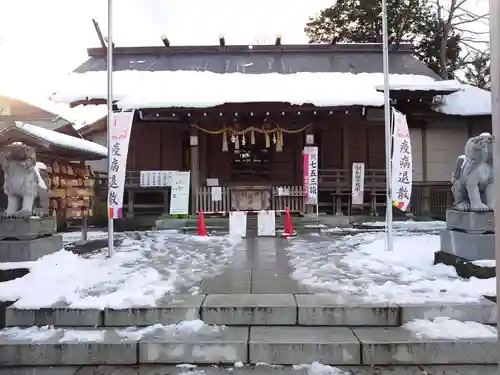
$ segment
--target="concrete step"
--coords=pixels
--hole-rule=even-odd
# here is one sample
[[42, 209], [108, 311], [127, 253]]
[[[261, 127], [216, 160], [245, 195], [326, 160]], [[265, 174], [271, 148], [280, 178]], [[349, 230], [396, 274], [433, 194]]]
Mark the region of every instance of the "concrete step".
[[135, 328], [113, 329], [94, 329], [80, 330], [45, 327], [39, 328], [8, 328], [0, 331], [0, 366], [36, 366], [108, 365], [159, 364], [233, 364], [237, 362], [254, 364], [267, 363], [278, 365], [295, 365], [311, 363], [317, 361], [324, 364], [343, 366], [354, 365], [380, 365], [491, 364], [497, 363], [496, 338], [468, 339], [453, 340], [420, 338], [399, 327], [389, 328], [301, 327], [235, 327], [205, 326], [187, 332], [177, 326], [157, 326], [141, 329]]
[[51, 367], [47, 366], [27, 367], [0, 368], [0, 375], [157, 375], [161, 374], [178, 375], [287, 375], [341, 374], [335, 370], [341, 370], [343, 375], [475, 375], [497, 375], [497, 365], [468, 365], [402, 366], [330, 366], [317, 363], [299, 366], [284, 366], [260, 364], [256, 366], [251, 365], [239, 366], [230, 365], [224, 366], [159, 365], [111, 366], [67, 366]]
[[415, 319], [432, 319], [438, 317], [448, 317], [461, 321], [473, 321], [485, 324], [496, 324], [496, 304], [490, 300], [484, 299], [476, 303], [459, 303], [396, 305], [373, 304], [356, 302], [348, 303], [339, 303], [334, 294], [320, 294], [316, 295], [298, 294], [211, 294], [207, 295], [180, 295], [167, 297], [158, 301], [155, 307], [150, 307], [123, 309], [76, 309], [60, 304], [47, 308], [35, 309], [20, 309], [12, 305], [5, 308], [5, 325], [9, 327], [51, 326], [62, 327], [104, 327], [149, 326], [157, 323], [166, 324], [175, 324], [185, 320], [201, 319], [208, 324], [216, 324], [232, 326], [286, 325], [317, 326], [335, 326], [354, 327], [365, 326], [396, 327]]

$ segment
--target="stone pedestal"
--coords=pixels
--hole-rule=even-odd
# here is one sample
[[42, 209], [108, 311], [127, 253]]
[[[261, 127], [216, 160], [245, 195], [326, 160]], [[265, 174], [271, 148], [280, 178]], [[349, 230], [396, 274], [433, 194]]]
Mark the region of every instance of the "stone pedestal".
[[15, 262], [34, 261], [44, 256], [60, 250], [63, 246], [63, 240], [61, 235], [55, 234], [55, 217], [44, 217], [42, 218], [35, 217], [27, 219], [0, 218], [0, 262]]
[[[478, 266], [473, 263], [475, 261], [495, 259], [495, 251], [494, 212], [463, 212], [452, 210], [447, 210], [446, 217], [447, 228], [441, 232], [440, 251], [436, 253], [435, 259], [435, 263], [443, 263], [454, 266], [458, 270], [458, 266], [463, 274], [474, 274], [481, 273]], [[491, 267], [487, 267], [488, 275], [491, 274]], [[471, 267], [470, 273], [466, 268]]]
[[35, 217], [27, 219], [0, 218], [0, 240], [7, 239], [16, 239], [23, 240], [34, 239], [45, 235], [49, 235], [55, 233], [55, 218], [51, 216], [41, 218]]

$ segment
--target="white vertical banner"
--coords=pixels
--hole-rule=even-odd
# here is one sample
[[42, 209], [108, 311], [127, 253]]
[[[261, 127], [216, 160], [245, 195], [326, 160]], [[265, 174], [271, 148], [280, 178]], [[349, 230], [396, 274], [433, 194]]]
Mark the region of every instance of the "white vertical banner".
[[394, 206], [402, 211], [406, 211], [410, 203], [412, 187], [412, 156], [410, 135], [407, 120], [405, 115], [393, 108], [393, 117], [394, 121], [393, 136], [392, 171], [392, 201]]
[[172, 185], [171, 189], [170, 210], [170, 215], [185, 215], [189, 214], [190, 181], [190, 171], [176, 171], [172, 173]]
[[229, 214], [229, 233], [230, 237], [237, 237], [241, 238], [246, 237], [247, 231], [247, 213], [244, 211], [231, 211]]
[[276, 236], [276, 218], [275, 211], [271, 210], [267, 211], [258, 211], [258, 236]]
[[305, 200], [305, 204], [317, 205], [318, 201], [318, 147], [314, 146], [305, 146], [303, 154], [303, 184]]
[[365, 164], [360, 162], [356, 162], [352, 164], [352, 194], [351, 205], [363, 205], [364, 201], [364, 188], [365, 168]]
[[113, 126], [109, 129], [110, 133], [109, 159], [108, 182], [108, 217], [111, 219], [121, 218], [123, 214], [123, 199], [126, 171], [127, 159], [130, 137], [134, 115], [134, 111], [130, 112], [119, 112], [113, 114], [114, 121]]

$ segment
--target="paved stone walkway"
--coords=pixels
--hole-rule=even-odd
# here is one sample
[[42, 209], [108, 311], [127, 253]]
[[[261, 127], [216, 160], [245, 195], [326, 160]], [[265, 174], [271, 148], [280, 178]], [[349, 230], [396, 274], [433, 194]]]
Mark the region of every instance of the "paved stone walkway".
[[[140, 365], [138, 366], [118, 366], [80, 367], [37, 367], [0, 369], [0, 375], [166, 375], [240, 375], [304, 375], [333, 374], [327, 370], [323, 372], [314, 371], [306, 368], [298, 369], [292, 369], [288, 367], [281, 367], [275, 368], [267, 366], [252, 367], [246, 366], [242, 368], [200, 367], [192, 369], [172, 366], [153, 365]], [[493, 375], [497, 374], [497, 365], [478, 365], [448, 366], [442, 365], [440, 366], [366, 367], [339, 367], [344, 371], [349, 371], [348, 375]]]
[[221, 274], [215, 277], [204, 279], [200, 286], [200, 292], [210, 294], [293, 294], [308, 293], [306, 288], [290, 277], [292, 270], [285, 250], [286, 240], [281, 238], [257, 238], [246, 238], [235, 251], [233, 263]]

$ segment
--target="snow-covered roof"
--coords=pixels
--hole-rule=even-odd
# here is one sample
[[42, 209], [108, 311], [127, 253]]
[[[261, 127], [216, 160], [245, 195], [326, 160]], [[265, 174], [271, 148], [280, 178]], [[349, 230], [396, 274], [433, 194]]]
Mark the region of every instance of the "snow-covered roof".
[[[421, 81], [423, 82], [397, 83], [394, 84], [392, 83], [389, 85], [391, 90], [398, 91], [398, 90], [405, 91], [405, 90], [410, 91], [458, 91], [462, 89], [462, 85], [460, 82], [453, 80], [449, 80], [437, 81], [432, 79], [427, 82]], [[377, 91], [382, 91], [384, 88], [383, 84], [376, 87]]]
[[[114, 88], [114, 97], [120, 109], [171, 108], [207, 108], [229, 103], [282, 102], [294, 105], [312, 104], [319, 107], [352, 106], [372, 106], [377, 107], [383, 105], [383, 95], [379, 90], [383, 83], [383, 73], [342, 73], [338, 72], [281, 74], [277, 73], [257, 74], [229, 73], [223, 74], [204, 71], [149, 71], [126, 70], [113, 72]], [[61, 103], [72, 103], [80, 101], [107, 99], [106, 71], [90, 71], [83, 73], [71, 73], [63, 86], [50, 97], [53, 101]], [[428, 76], [408, 74], [390, 74], [390, 88], [405, 90], [459, 90], [464, 86], [455, 81], [438, 81]], [[469, 103], [467, 108], [459, 108], [447, 109], [467, 115], [475, 114], [474, 103]], [[459, 99], [463, 92], [455, 94]]]
[[461, 91], [449, 95], [443, 96], [442, 103], [435, 110], [438, 112], [449, 115], [470, 116], [491, 115], [492, 111], [491, 102], [491, 92], [466, 84], [461, 84]]
[[[71, 149], [85, 153], [89, 153], [104, 157], [107, 157], [107, 148], [103, 146], [93, 142], [78, 138], [34, 125], [16, 121], [14, 125], [17, 129], [30, 136], [41, 140], [55, 146]], [[9, 127], [0, 132], [9, 131]]]
[[78, 130], [99, 120], [107, 116], [107, 104], [101, 104], [99, 105], [79, 105], [75, 107], [70, 109], [67, 116], [73, 123], [73, 127]]

